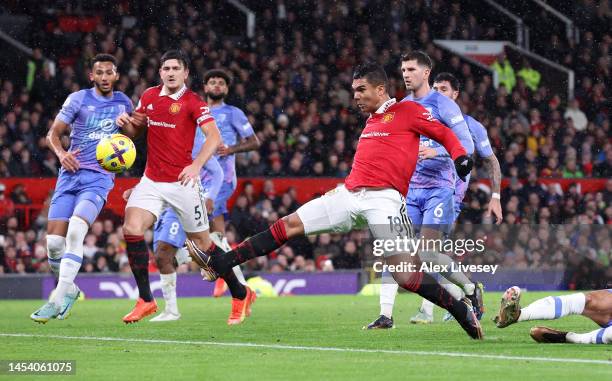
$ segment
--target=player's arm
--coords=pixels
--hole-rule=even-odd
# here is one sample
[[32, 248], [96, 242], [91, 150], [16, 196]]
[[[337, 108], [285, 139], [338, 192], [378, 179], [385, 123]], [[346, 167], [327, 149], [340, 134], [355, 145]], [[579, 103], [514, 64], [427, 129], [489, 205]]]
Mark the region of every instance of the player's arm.
[[499, 162], [495, 154], [490, 155], [482, 160], [491, 180], [492, 186], [492, 193], [490, 201], [487, 207], [487, 211], [485, 212], [485, 216], [495, 215], [497, 225], [502, 222], [503, 218], [500, 195], [501, 183], [501, 170]]
[[62, 166], [63, 167], [70, 172], [74, 172], [78, 170], [80, 166], [77, 157], [80, 150], [68, 151], [64, 150], [61, 141], [61, 136], [65, 134], [69, 129], [69, 125], [58, 116], [54, 121], [47, 135], [47, 141], [48, 145], [57, 156]]
[[[119, 115], [116, 119], [116, 123], [122, 130], [125, 134], [131, 138], [135, 138], [144, 132], [144, 128], [146, 127], [147, 123], [145, 104], [144, 105], [143, 99], [145, 94], [143, 92], [143, 97], [141, 97], [136, 108], [133, 112], [125, 112]], [[131, 109], [131, 104], [130, 107], [128, 111], [132, 110]]]
[[72, 151], [65, 151], [61, 143], [61, 138], [69, 129], [70, 124], [76, 120], [80, 109], [84, 93], [82, 92], [77, 92], [69, 95], [63, 105], [55, 119], [47, 135], [47, 141], [48, 145], [57, 156], [63, 168], [70, 172], [74, 172], [78, 170], [80, 166], [77, 157], [80, 149]]
[[257, 136], [254, 134], [247, 138], [242, 140], [237, 144], [232, 146], [228, 146], [222, 145], [219, 148], [217, 152], [220, 156], [224, 156], [233, 154], [241, 152], [245, 152], [255, 150], [259, 148], [261, 144]]
[[199, 152], [191, 164], [183, 169], [178, 178], [182, 185], [187, 185], [193, 180], [195, 184], [202, 168], [204, 165], [217, 150], [218, 147], [221, 143], [221, 136], [214, 119], [210, 113], [209, 107], [207, 106], [205, 102], [200, 102], [194, 106], [196, 110], [193, 113], [196, 123], [206, 138], [206, 139]]
[[[469, 155], [473, 154], [474, 150], [474, 144], [467, 124], [459, 107], [454, 101], [446, 97], [442, 96], [438, 98], [438, 106], [441, 122], [453, 131]], [[419, 156], [422, 159], [436, 157], [449, 157], [448, 151], [443, 147], [432, 148], [424, 147], [420, 149]]]
[[408, 116], [412, 118], [412, 126], [416, 132], [438, 142], [449, 152], [451, 157], [454, 161], [457, 173], [462, 179], [470, 173], [473, 165], [472, 159], [467, 154], [467, 152], [453, 131], [448, 128], [439, 122], [426, 110], [421, 106], [414, 103], [412, 107], [413, 114]]
[[125, 134], [131, 138], [135, 138], [139, 136], [144, 132], [146, 125], [146, 114], [134, 111], [131, 115], [127, 113], [123, 113], [118, 116], [116, 120], [116, 124], [120, 127]]
[[496, 218], [496, 224], [502, 223], [503, 217], [500, 197], [501, 187], [501, 170], [499, 162], [492, 149], [486, 129], [480, 122], [470, 117], [470, 125], [476, 152], [483, 159], [483, 163], [486, 170], [491, 181], [492, 195], [485, 214], [488, 218], [492, 213]]
[[242, 138], [235, 146], [229, 146], [221, 145], [218, 150], [217, 153], [221, 156], [229, 155], [241, 152], [245, 152], [255, 150], [259, 148], [261, 144], [245, 114], [240, 110], [234, 107], [232, 114], [232, 126], [237, 133]]

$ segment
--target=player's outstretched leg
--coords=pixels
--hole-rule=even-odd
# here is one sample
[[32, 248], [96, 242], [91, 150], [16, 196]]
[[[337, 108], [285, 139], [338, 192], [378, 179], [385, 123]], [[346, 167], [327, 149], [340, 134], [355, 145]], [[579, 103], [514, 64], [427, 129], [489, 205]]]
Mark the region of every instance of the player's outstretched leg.
[[502, 297], [500, 309], [498, 315], [493, 319], [499, 329], [520, 321], [537, 320], [551, 320], [570, 315], [579, 315], [584, 313], [587, 299], [585, 293], [580, 293], [558, 296], [551, 296], [540, 299], [523, 308], [520, 307], [520, 299], [521, 293], [520, 288], [513, 286], [507, 290]]
[[187, 242], [187, 247], [192, 258], [204, 271], [207, 275], [208, 280], [215, 280], [221, 274], [226, 274], [230, 272], [233, 267], [259, 256], [264, 256], [277, 249], [283, 245], [289, 239], [287, 230], [284, 221], [298, 218], [296, 213], [276, 221], [271, 227], [247, 239], [241, 243], [232, 251], [225, 253], [219, 248], [212, 250], [212, 255], [200, 249], [188, 239]]
[[[228, 242], [226, 237], [223, 236], [221, 232], [214, 231], [210, 233], [210, 237], [213, 243], [224, 251], [228, 252], [232, 250]], [[221, 297], [226, 292], [228, 288], [226, 283], [222, 278], [218, 278], [215, 282], [213, 293], [213, 297]], [[245, 286], [247, 285], [246, 280], [240, 266], [234, 266], [233, 271], [239, 282]]]
[[578, 333], [561, 331], [546, 327], [535, 327], [530, 330], [531, 337], [536, 341], [540, 343], [563, 343], [586, 344], [612, 344], [612, 327], [603, 328], [582, 334]]

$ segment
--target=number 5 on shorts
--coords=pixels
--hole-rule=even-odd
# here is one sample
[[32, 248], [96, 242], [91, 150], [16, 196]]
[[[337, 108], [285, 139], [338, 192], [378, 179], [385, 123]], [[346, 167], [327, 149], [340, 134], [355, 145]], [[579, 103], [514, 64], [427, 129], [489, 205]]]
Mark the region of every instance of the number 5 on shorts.
[[202, 205], [198, 205], [196, 206], [195, 207], [195, 220], [198, 221], [202, 218], [202, 211], [200, 210], [201, 206]]

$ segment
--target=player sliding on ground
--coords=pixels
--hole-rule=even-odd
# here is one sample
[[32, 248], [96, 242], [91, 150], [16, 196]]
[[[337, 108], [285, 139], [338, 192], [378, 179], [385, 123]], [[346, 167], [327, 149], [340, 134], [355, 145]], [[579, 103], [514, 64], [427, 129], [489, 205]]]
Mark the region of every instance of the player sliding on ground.
[[519, 287], [514, 286], [506, 290], [502, 298], [499, 313], [494, 319], [497, 327], [503, 328], [518, 322], [536, 320], [549, 320], [558, 319], [570, 315], [581, 315], [590, 319], [603, 328], [583, 334], [563, 331], [541, 326], [531, 328], [530, 335], [536, 341], [542, 343], [606, 344], [612, 344], [612, 289], [603, 290], [559, 296], [551, 296], [537, 300], [522, 309], [520, 303], [521, 292]]
[[[231, 273], [232, 267], [259, 256], [264, 256], [280, 247], [292, 238], [329, 232], [347, 232], [354, 229], [369, 227], [375, 239], [414, 238], [412, 227], [406, 216], [404, 194], [407, 194], [409, 180], [416, 166], [420, 134], [425, 135], [441, 143], [449, 152], [459, 176], [464, 177], [471, 171], [472, 163], [465, 150], [452, 132], [436, 120], [425, 108], [414, 102], [408, 101], [399, 103], [389, 97], [387, 75], [377, 63], [367, 63], [355, 68], [352, 85], [355, 100], [360, 110], [369, 116], [358, 143], [351, 170], [344, 184], [305, 204], [295, 212], [277, 221], [268, 229], [253, 236], [228, 253], [212, 255], [199, 250], [187, 240], [190, 255], [213, 280], [216, 276]], [[468, 299], [456, 300], [428, 274], [420, 271], [395, 271], [392, 275], [399, 285], [428, 299], [450, 312], [471, 338], [482, 339], [481, 327]], [[384, 258], [387, 265], [420, 264], [418, 257], [402, 252], [394, 252]]]
[[[116, 119], [119, 126], [131, 125], [139, 128], [148, 127], [147, 144], [148, 156], [144, 175], [129, 196], [126, 207], [123, 231], [127, 246], [129, 262], [139, 290], [139, 298], [134, 309], [122, 318], [125, 323], [136, 322], [156, 312], [157, 306], [150, 289], [148, 268], [149, 254], [144, 238], [145, 231], [153, 225], [167, 206], [171, 207], [176, 213], [187, 236], [200, 250], [224, 252], [211, 243], [208, 231], [209, 226], [206, 209], [202, 195], [199, 175], [203, 166], [216, 151], [221, 142], [220, 134], [207, 104], [195, 93], [186, 87], [185, 82], [189, 74], [188, 58], [181, 51], [171, 50], [162, 55], [159, 73], [163, 84], [146, 90], [142, 95], [134, 115], [122, 114]], [[233, 272], [223, 275], [233, 298], [242, 301], [242, 314], [246, 314], [250, 304], [252, 292], [238, 281]], [[206, 140], [195, 159], [191, 157], [196, 128], [200, 128]]]

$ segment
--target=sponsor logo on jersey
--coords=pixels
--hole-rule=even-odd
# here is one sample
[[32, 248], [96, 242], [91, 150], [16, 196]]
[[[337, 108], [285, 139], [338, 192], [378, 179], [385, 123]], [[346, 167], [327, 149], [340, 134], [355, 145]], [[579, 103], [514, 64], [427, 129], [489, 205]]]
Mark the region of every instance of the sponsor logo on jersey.
[[453, 124], [453, 125], [460, 122], [464, 120], [462, 115], [458, 115], [452, 118], [451, 119], [451, 124]]
[[168, 123], [161, 121], [155, 121], [149, 118], [148, 117], [148, 122], [149, 126], [161, 127], [168, 128], [174, 128], [177, 126], [174, 124]]
[[385, 137], [390, 136], [390, 133], [388, 132], [382, 132], [374, 131], [372, 132], [362, 133], [359, 139], [364, 138], [381, 137]]
[[181, 104], [177, 102], [173, 103], [172, 103], [169, 108], [169, 112], [172, 114], [176, 114], [180, 111], [181, 107]]
[[390, 112], [392, 113], [385, 113], [382, 118], [382, 122], [385, 123], [390, 123], [394, 118], [394, 112]]
[[216, 117], [215, 118], [216, 121], [221, 122], [225, 122], [226, 118], [227, 120], [227, 115], [225, 114], [221, 114]]
[[90, 104], [87, 108], [88, 110], [93, 112], [96, 109], [95, 106], [91, 105]]
[[98, 124], [98, 128], [105, 132], [111, 131], [113, 130], [115, 126], [115, 122], [114, 120], [110, 118], [108, 118], [101, 120]]
[[87, 137], [88, 139], [93, 140], [98, 140], [107, 139], [111, 138], [113, 134], [109, 133], [101, 132], [93, 132], [87, 135]]

